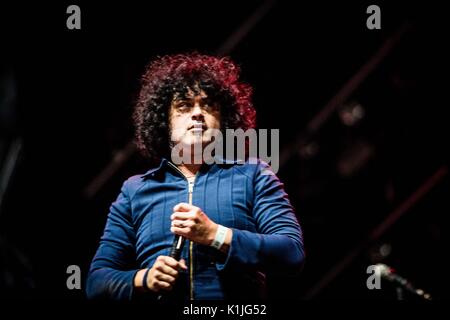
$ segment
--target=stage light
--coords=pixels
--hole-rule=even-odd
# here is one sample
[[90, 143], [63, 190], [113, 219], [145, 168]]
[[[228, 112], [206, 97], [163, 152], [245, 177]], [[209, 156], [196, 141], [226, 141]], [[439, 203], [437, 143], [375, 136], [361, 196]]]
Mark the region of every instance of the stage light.
[[361, 104], [357, 102], [352, 102], [342, 106], [339, 111], [339, 116], [343, 124], [347, 126], [353, 126], [360, 122], [364, 117], [365, 115], [365, 111]]

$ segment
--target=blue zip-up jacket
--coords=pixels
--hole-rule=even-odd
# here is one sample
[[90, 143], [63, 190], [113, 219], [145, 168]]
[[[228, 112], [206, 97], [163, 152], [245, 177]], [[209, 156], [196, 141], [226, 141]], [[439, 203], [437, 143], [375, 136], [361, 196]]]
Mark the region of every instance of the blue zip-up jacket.
[[[266, 163], [254, 159], [243, 163], [229, 163], [204, 165], [197, 174], [192, 195], [192, 204], [202, 209], [210, 219], [233, 230], [231, 245], [227, 255], [211, 247], [194, 243], [193, 248], [187, 240], [181, 256], [187, 261], [188, 271], [181, 271], [172, 292], [168, 294], [171, 299], [180, 299], [186, 301], [190, 299], [253, 299], [266, 297], [265, 276], [267, 272], [296, 274], [301, 268], [304, 261], [302, 231], [282, 184]], [[159, 255], [168, 255], [175, 235], [170, 232], [170, 217], [176, 204], [188, 201], [188, 182], [170, 162], [163, 159], [158, 167], [150, 170], [146, 174], [130, 177], [123, 185], [117, 200], [111, 205], [103, 235], [88, 274], [86, 290], [88, 298], [105, 298], [127, 300], [136, 297], [133, 285], [134, 276], [138, 270], [151, 267]], [[149, 294], [149, 299], [156, 296]]]

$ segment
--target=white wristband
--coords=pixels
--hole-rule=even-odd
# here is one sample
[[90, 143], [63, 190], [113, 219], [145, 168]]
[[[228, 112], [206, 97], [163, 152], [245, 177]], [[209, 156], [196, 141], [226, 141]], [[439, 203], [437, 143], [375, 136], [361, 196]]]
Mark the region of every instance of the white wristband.
[[218, 225], [218, 228], [215, 237], [216, 238], [212, 241], [211, 246], [219, 250], [222, 246], [225, 240], [228, 229], [228, 228], [225, 227], [221, 225]]

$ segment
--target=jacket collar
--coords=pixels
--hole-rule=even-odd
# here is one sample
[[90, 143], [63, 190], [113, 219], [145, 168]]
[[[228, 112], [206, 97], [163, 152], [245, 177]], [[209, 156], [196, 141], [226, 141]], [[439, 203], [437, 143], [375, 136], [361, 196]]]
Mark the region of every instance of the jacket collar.
[[162, 158], [158, 167], [151, 168], [151, 169], [146, 172], [146, 173], [142, 175], [142, 178], [146, 178], [150, 176], [153, 176], [158, 172], [165, 166], [168, 161], [164, 158]]
[[[223, 157], [219, 156], [215, 156], [214, 159], [215, 159], [214, 163], [209, 166], [216, 164], [219, 165], [230, 165], [241, 164], [245, 163], [245, 161], [240, 159], [234, 160], [236, 159], [227, 159]], [[152, 168], [145, 173], [140, 177], [145, 178], [153, 176], [163, 169], [167, 166], [169, 162], [166, 158], [162, 158], [160, 162], [159, 166]]]

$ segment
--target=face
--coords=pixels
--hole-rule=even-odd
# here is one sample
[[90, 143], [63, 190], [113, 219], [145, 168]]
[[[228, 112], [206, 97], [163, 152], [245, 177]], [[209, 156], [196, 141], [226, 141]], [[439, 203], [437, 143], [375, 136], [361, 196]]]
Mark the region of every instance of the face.
[[216, 129], [220, 130], [220, 107], [212, 102], [203, 90], [198, 94], [194, 93], [191, 89], [188, 89], [188, 93], [183, 97], [175, 95], [170, 107], [169, 119], [171, 134], [171, 139], [174, 144], [181, 143], [188, 146], [201, 143], [204, 148], [210, 141]]

